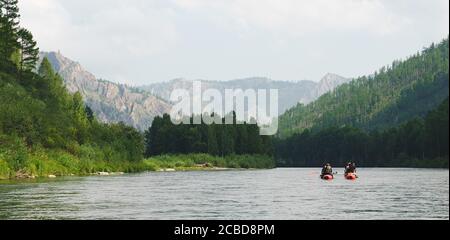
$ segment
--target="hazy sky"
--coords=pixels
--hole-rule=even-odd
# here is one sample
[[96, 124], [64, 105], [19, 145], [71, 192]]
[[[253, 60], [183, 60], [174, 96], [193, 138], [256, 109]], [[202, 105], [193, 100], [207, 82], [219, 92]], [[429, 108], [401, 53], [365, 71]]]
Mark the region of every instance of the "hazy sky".
[[20, 0], [22, 24], [33, 32], [42, 51], [60, 51], [64, 55], [79, 62], [98, 77], [113, 81], [136, 85], [170, 80], [176, 78], [223, 80], [259, 76], [280, 80], [297, 80], [308, 79], [317, 81], [328, 72], [336, 73], [349, 78], [369, 74], [393, 60], [411, 55], [434, 41], [439, 41], [448, 36], [449, 24], [449, 0], [125, 0]]

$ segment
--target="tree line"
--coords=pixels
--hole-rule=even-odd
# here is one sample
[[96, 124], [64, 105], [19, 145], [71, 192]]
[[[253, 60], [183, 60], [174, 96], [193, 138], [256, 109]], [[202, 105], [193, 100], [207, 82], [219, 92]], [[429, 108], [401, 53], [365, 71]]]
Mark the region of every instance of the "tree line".
[[[197, 125], [183, 124], [176, 125], [172, 123], [170, 116], [166, 114], [165, 116], [155, 118], [151, 127], [145, 133], [146, 157], [167, 154], [207, 153], [214, 156], [222, 156], [251, 154], [268, 155], [272, 155], [272, 149], [271, 138], [259, 134], [259, 127], [255, 124], [242, 122], [238, 124], [235, 113], [233, 114], [234, 124], [213, 124], [209, 125], [203, 122]], [[221, 120], [225, 123], [225, 117]], [[191, 116], [192, 123], [194, 116]]]
[[375, 130], [369, 133], [360, 129], [352, 127], [337, 127], [329, 128], [315, 132], [307, 130], [300, 134], [296, 134], [289, 138], [282, 140], [277, 140], [275, 146], [278, 165], [282, 166], [315, 167], [322, 166], [326, 161], [336, 166], [342, 166], [349, 161], [356, 161], [360, 166], [371, 167], [443, 167], [448, 168], [449, 160], [449, 102], [448, 97], [438, 108], [430, 112], [423, 118], [416, 118], [397, 127], [379, 131]]

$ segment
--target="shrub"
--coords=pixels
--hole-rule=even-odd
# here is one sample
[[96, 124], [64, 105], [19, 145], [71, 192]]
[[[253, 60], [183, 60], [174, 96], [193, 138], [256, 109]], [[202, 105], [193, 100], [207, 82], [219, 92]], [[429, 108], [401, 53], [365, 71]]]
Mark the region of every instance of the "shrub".
[[9, 167], [9, 166], [5, 160], [3, 160], [3, 157], [0, 153], [0, 179], [6, 179], [10, 178], [11, 170]]
[[185, 155], [164, 155], [148, 158], [144, 162], [151, 170], [155, 170], [168, 168], [185, 169], [195, 169], [199, 168], [195, 165], [200, 165], [205, 164], [210, 167], [231, 168], [253, 168], [257, 169], [270, 168], [275, 168], [275, 162], [272, 157], [267, 156], [263, 155], [235, 155], [224, 157], [220, 157], [212, 156], [208, 154], [189, 154]]
[[22, 170], [26, 166], [28, 158], [28, 150], [23, 141], [19, 137], [15, 136], [8, 136], [2, 135], [0, 138], [0, 154], [4, 155], [4, 159], [13, 171], [17, 171]]

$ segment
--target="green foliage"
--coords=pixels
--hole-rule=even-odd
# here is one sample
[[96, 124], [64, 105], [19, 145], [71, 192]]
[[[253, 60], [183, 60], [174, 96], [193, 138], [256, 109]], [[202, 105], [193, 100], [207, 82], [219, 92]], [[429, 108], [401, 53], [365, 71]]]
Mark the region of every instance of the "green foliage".
[[17, 0], [0, 0], [0, 142], [0, 178], [10, 178], [18, 174], [32, 176], [79, 174], [87, 174], [97, 171], [131, 171], [144, 170], [145, 166], [142, 161], [144, 148], [142, 135], [136, 130], [123, 124], [104, 124], [97, 121], [91, 111], [85, 105], [79, 93], [71, 94], [67, 91], [60, 76], [54, 72], [48, 58], [43, 60], [36, 73], [34, 71], [37, 59], [38, 49], [31, 33], [27, 30], [19, 27]]
[[40, 67], [38, 68], [38, 72], [39, 76], [40, 76], [47, 79], [52, 78], [55, 76], [55, 73], [49, 60], [47, 59], [49, 58], [44, 58], [41, 63]]
[[364, 166], [433, 167], [448, 167], [448, 131], [449, 61], [448, 38], [437, 45], [433, 45], [405, 61], [395, 61], [390, 67], [385, 67], [370, 77], [362, 77], [341, 86], [334, 91], [323, 96], [315, 102], [306, 106], [300, 105], [286, 112], [280, 119], [280, 131], [275, 150], [279, 166], [321, 166], [327, 161], [339, 166], [349, 161], [355, 161]]
[[208, 153], [212, 155], [218, 155], [219, 153], [219, 149], [217, 140], [216, 129], [217, 127], [215, 126], [211, 126], [213, 127], [208, 128], [208, 134], [207, 138], [208, 148]]
[[87, 118], [89, 121], [90, 122], [92, 123], [93, 122], [95, 118], [93, 110], [88, 106], [85, 106], [85, 111]]
[[[255, 124], [251, 124], [243, 123], [237, 124], [236, 119], [234, 121], [235, 124], [214, 124], [208, 125], [202, 122], [201, 124], [175, 125], [171, 122], [170, 116], [166, 114], [162, 117], [156, 117], [150, 129], [145, 133], [146, 153], [146, 157], [168, 154], [208, 153], [215, 156], [222, 156], [252, 154], [263, 154], [272, 155], [266, 150], [271, 148], [271, 144], [270, 137], [259, 135], [259, 127]], [[195, 118], [191, 116], [191, 122]], [[221, 120], [225, 123], [225, 118]]]
[[358, 162], [359, 165], [369, 167], [437, 167], [448, 168], [449, 160], [449, 102], [448, 97], [438, 108], [432, 111], [423, 119], [417, 118], [397, 127], [381, 131], [374, 131], [369, 133], [353, 127], [330, 128], [314, 132], [308, 130], [284, 140], [278, 140], [276, 144], [276, 156], [279, 165], [286, 166], [317, 167], [329, 162], [337, 166], [342, 166], [349, 161]]
[[11, 59], [12, 54], [15, 52], [18, 46], [18, 38], [17, 34], [19, 27], [19, 10], [17, 4], [17, 0], [0, 0], [0, 64], [2, 65]]
[[0, 180], [2, 180], [9, 179], [10, 177], [11, 170], [8, 163], [3, 159], [2, 160], [2, 155], [0, 155]]
[[[82, 146], [83, 151], [79, 156], [73, 155], [64, 150], [54, 149], [49, 149], [37, 147], [32, 150], [24, 148], [18, 150], [8, 146], [7, 149], [0, 149], [0, 179], [5, 179], [14, 178], [19, 171], [25, 176], [46, 177], [50, 175], [60, 176], [79, 175], [88, 175], [99, 172], [138, 172], [148, 170], [154, 170], [141, 161], [137, 162], [123, 161], [104, 161], [102, 149], [89, 146]], [[19, 160], [21, 162], [19, 167], [14, 167], [14, 162]], [[24, 158], [25, 161], [20, 160]]]
[[341, 127], [348, 126], [360, 128], [366, 131], [381, 129], [397, 126], [416, 117], [422, 117], [449, 96], [449, 52], [448, 38], [437, 45], [432, 45], [428, 48], [404, 61], [395, 61], [391, 66], [383, 67], [380, 71], [369, 77], [361, 77], [339, 87], [334, 91], [324, 95], [316, 101], [306, 106], [300, 105], [288, 111], [280, 117], [280, 129], [279, 136], [285, 138], [308, 129], [315, 131], [332, 127]]
[[219, 168], [232, 168], [255, 169], [269, 169], [275, 167], [275, 162], [272, 157], [265, 155], [232, 155], [224, 157], [213, 156], [208, 154], [186, 154], [182, 155], [164, 155], [152, 157], [143, 161], [149, 167], [147, 168], [154, 170], [172, 169], [181, 170], [199, 170]]
[[10, 136], [0, 135], [0, 154], [1, 158], [6, 164], [10, 170], [17, 171], [23, 169], [26, 165], [28, 161], [28, 151], [23, 141], [19, 137], [15, 136]]
[[142, 162], [143, 150], [143, 136], [136, 130], [121, 124], [110, 125], [99, 123], [92, 115], [90, 120], [85, 111], [85, 107], [79, 95], [70, 96], [65, 90], [61, 95], [56, 93], [61, 90], [51, 82], [58, 78], [53, 77], [43, 78], [39, 76], [33, 76], [34, 81], [28, 78], [22, 79], [30, 84], [22, 86], [14, 76], [0, 72], [0, 166], [1, 178], [13, 177], [19, 171], [38, 176], [76, 174], [86, 174], [97, 171], [135, 171], [139, 169], [146, 169]]
[[39, 50], [36, 45], [37, 45], [36, 41], [33, 40], [33, 36], [31, 32], [25, 29], [22, 28], [17, 32], [18, 38], [20, 57], [20, 61], [19, 65], [21, 71], [31, 71], [35, 69], [38, 58]]
[[18, 4], [18, 0], [0, 0], [0, 66], [8, 65], [8, 61], [19, 68], [19, 79], [22, 72], [31, 71], [35, 69], [38, 58], [39, 50], [36, 41], [34, 41], [32, 33], [26, 29], [19, 26], [19, 17], [20, 19]]

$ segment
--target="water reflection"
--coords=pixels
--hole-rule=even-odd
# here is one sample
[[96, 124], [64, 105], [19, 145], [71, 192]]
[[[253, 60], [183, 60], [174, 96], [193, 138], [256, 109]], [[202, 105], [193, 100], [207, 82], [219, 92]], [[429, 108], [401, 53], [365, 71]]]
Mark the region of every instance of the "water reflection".
[[449, 170], [387, 169], [361, 169], [359, 173], [361, 177], [358, 181], [348, 181], [339, 176], [332, 182], [322, 181], [313, 173], [316, 169], [275, 169], [256, 171], [197, 172], [152, 173], [107, 177], [75, 177], [46, 180], [37, 180], [0, 182], [0, 219], [449, 219]]

